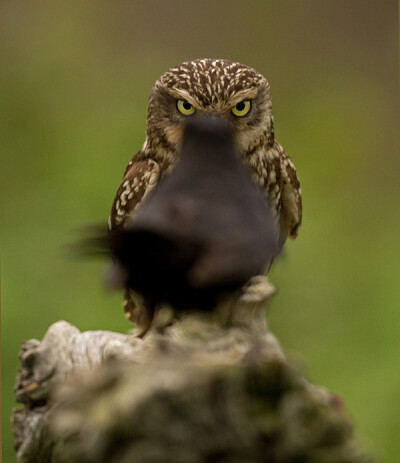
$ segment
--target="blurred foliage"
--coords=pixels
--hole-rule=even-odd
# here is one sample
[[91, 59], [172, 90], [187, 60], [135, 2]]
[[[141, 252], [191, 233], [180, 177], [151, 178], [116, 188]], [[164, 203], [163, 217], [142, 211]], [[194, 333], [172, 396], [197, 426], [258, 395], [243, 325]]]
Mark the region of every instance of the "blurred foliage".
[[277, 137], [296, 164], [302, 184], [304, 201], [304, 224], [297, 242], [287, 244], [285, 256], [277, 263], [270, 277], [280, 290], [270, 307], [270, 323], [290, 356], [307, 365], [308, 377], [340, 394], [365, 446], [388, 462], [395, 462], [400, 451], [398, 396], [400, 388], [399, 349], [400, 330], [399, 145], [397, 3], [389, 0], [215, 1], [172, 0], [36, 2], [6, 1], [0, 3], [0, 77], [1, 201], [2, 293], [2, 408], [4, 461], [15, 462], [9, 421], [19, 345], [24, 338], [41, 337], [52, 322], [63, 318], [83, 329], [107, 329], [125, 332], [130, 327], [122, 314], [120, 294], [108, 294], [102, 286], [103, 263], [77, 263], [67, 259], [62, 247], [76, 237], [73, 231], [88, 223], [105, 221], [128, 159], [143, 144], [147, 98], [154, 80], [169, 67], [189, 58], [224, 57], [250, 64], [267, 76], [271, 84]]

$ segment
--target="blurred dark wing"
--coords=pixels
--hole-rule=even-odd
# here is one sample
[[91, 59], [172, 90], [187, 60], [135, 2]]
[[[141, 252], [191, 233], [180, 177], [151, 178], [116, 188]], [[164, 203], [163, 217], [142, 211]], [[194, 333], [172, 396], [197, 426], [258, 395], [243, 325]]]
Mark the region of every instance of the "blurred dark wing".
[[110, 257], [110, 250], [108, 232], [107, 228], [105, 224], [96, 224], [83, 227], [77, 230], [78, 236], [72, 243], [65, 246], [64, 249], [66, 257], [77, 259], [99, 257]]

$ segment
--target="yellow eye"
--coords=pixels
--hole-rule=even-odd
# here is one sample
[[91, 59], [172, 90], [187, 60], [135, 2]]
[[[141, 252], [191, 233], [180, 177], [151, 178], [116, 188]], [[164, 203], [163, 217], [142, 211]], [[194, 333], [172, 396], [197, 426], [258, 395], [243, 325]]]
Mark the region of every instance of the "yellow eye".
[[177, 100], [177, 108], [180, 113], [186, 116], [192, 115], [195, 111], [195, 109], [192, 104], [191, 104], [185, 100]]
[[250, 112], [251, 108], [251, 101], [249, 100], [244, 100], [235, 105], [231, 110], [234, 115], [238, 117], [242, 117], [246, 115]]

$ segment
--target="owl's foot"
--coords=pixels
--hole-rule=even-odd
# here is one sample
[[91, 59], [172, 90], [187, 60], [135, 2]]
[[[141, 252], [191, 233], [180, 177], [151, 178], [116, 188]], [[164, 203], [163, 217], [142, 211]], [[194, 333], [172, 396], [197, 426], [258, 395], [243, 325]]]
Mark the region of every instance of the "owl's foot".
[[125, 317], [135, 325], [135, 327], [132, 332], [134, 336], [142, 338], [149, 330], [152, 324], [153, 320], [153, 315], [152, 311], [148, 309], [145, 305], [143, 300], [140, 295], [129, 290], [125, 290], [124, 295], [123, 307], [125, 313]]

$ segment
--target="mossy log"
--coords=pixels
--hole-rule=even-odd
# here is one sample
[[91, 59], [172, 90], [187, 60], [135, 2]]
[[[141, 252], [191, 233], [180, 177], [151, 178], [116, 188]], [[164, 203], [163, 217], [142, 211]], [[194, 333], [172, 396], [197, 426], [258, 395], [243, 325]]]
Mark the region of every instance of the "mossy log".
[[15, 390], [16, 399], [24, 406], [14, 410], [13, 419], [17, 458], [20, 463], [127, 463], [278, 462], [352, 463], [370, 461], [360, 450], [352, 435], [352, 429], [338, 399], [327, 391], [306, 381], [301, 372], [287, 361], [277, 340], [268, 329], [262, 312], [252, 318], [256, 323], [236, 323], [224, 328], [198, 315], [189, 315], [161, 331], [153, 329], [143, 338], [104, 331], [82, 332], [63, 320], [50, 326], [42, 341], [30, 340], [23, 343], [20, 354], [21, 364]]

